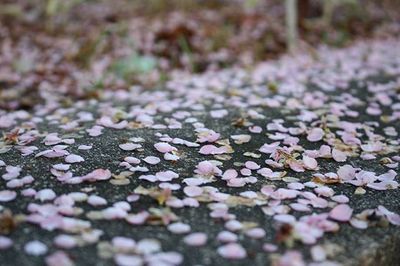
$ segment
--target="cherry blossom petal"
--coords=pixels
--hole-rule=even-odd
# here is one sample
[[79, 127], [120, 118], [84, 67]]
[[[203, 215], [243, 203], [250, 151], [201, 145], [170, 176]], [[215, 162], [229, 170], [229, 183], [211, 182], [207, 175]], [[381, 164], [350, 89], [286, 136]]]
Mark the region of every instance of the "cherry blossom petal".
[[227, 231], [220, 231], [217, 236], [217, 240], [224, 243], [231, 242], [236, 242], [238, 240], [238, 236], [235, 234], [231, 232]]
[[60, 248], [69, 249], [75, 247], [78, 243], [74, 236], [67, 235], [61, 234], [63, 235], [58, 235], [54, 240], [55, 245]]
[[157, 157], [153, 156], [148, 156], [142, 160], [149, 164], [154, 165], [158, 164], [161, 160]]
[[345, 222], [349, 221], [351, 218], [353, 211], [353, 210], [349, 205], [345, 204], [339, 204], [330, 211], [329, 216], [331, 218], [338, 221]]
[[116, 265], [121, 266], [142, 266], [143, 264], [143, 260], [140, 256], [136, 255], [118, 254], [116, 254], [114, 258], [114, 261]]
[[0, 234], [0, 250], [4, 250], [9, 248], [13, 246], [13, 243], [12, 239], [9, 238], [5, 236], [1, 236]]
[[195, 186], [188, 186], [184, 188], [184, 192], [187, 196], [191, 197], [195, 197], [199, 196], [203, 193], [203, 189], [201, 187]]
[[324, 135], [324, 131], [320, 128], [314, 128], [312, 129], [311, 129], [307, 136], [307, 140], [311, 142], [316, 142], [322, 140], [322, 139]]
[[136, 244], [135, 240], [125, 237], [117, 236], [112, 239], [112, 243], [113, 247], [117, 249], [118, 251], [125, 252], [134, 251]]
[[56, 196], [55, 192], [51, 189], [42, 189], [36, 193], [35, 198], [40, 200], [41, 201], [45, 201], [52, 200], [56, 198]]
[[93, 205], [91, 206], [96, 206], [107, 205], [107, 200], [99, 196], [95, 195], [90, 195], [87, 200], [88, 204]]
[[245, 232], [246, 236], [250, 237], [251, 238], [258, 239], [263, 238], [266, 234], [265, 230], [261, 228], [253, 228], [251, 229], [250, 229]]
[[16, 198], [17, 194], [15, 191], [9, 190], [3, 190], [1, 191], [0, 192], [0, 202], [8, 202], [14, 200]]
[[40, 256], [46, 254], [48, 249], [47, 246], [43, 243], [39, 241], [35, 240], [34, 241], [28, 242], [24, 247], [25, 252], [30, 255], [36, 256]]
[[173, 151], [177, 151], [177, 149], [169, 144], [164, 142], [162, 142], [154, 144], [154, 146], [157, 150], [158, 151], [162, 153], [168, 153]]
[[224, 258], [229, 259], [243, 259], [247, 257], [247, 253], [245, 249], [239, 244], [235, 243], [230, 243], [228, 244], [227, 244], [218, 248], [217, 250], [218, 254]]
[[332, 156], [335, 161], [340, 162], [345, 162], [347, 160], [347, 156], [346, 153], [334, 148], [332, 151]]
[[184, 241], [187, 245], [192, 246], [202, 246], [206, 244], [207, 240], [207, 235], [204, 233], [199, 232], [195, 233], [192, 233], [186, 236], [185, 235]]
[[46, 257], [45, 261], [47, 266], [73, 266], [74, 264], [74, 263], [71, 259], [65, 252], [61, 251], [57, 251], [52, 254]]
[[169, 225], [168, 225], [167, 229], [171, 232], [177, 234], [182, 234], [190, 232], [191, 228], [188, 224], [180, 223], [182, 222], [176, 222], [178, 223], [173, 223]]
[[83, 180], [91, 182], [98, 181], [106, 180], [111, 178], [111, 172], [107, 169], [97, 169], [93, 171], [82, 177]]
[[142, 147], [140, 144], [133, 143], [129, 142], [130, 143], [124, 143], [119, 145], [119, 149], [120, 148], [125, 151], [132, 151]]
[[305, 155], [303, 155], [303, 163], [306, 169], [315, 170], [318, 166], [318, 165], [317, 161], [313, 158], [309, 157]]
[[65, 158], [65, 162], [70, 163], [76, 163], [83, 162], [84, 160], [84, 158], [78, 155], [75, 154], [71, 154], [69, 155]]

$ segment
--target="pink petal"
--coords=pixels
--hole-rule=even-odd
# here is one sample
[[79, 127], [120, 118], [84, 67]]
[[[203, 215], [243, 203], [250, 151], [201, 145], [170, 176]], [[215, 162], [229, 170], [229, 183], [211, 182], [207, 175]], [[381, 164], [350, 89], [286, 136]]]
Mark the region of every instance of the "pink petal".
[[252, 133], [260, 133], [262, 132], [262, 128], [258, 126], [251, 126], [250, 128], [249, 126], [249, 131]]
[[89, 129], [86, 129], [86, 132], [88, 132], [89, 136], [96, 137], [102, 134], [102, 130], [105, 129], [101, 126], [96, 125]]
[[243, 134], [239, 134], [241, 135], [231, 135], [231, 137], [234, 141], [237, 144], [241, 144], [249, 142], [251, 140], [251, 136], [249, 135]]
[[164, 156], [163, 156], [165, 160], [170, 161], [176, 161], [180, 159], [181, 158], [177, 155], [169, 153], [164, 153]]
[[162, 252], [155, 254], [150, 257], [148, 257], [148, 261], [149, 265], [181, 265], [183, 260], [183, 256], [179, 253], [177, 252], [172, 251], [168, 252]]
[[327, 145], [321, 145], [321, 146], [318, 152], [319, 152], [319, 157], [328, 158], [331, 156], [331, 147]]
[[69, 169], [71, 165], [69, 164], [55, 164], [57, 165], [53, 165], [52, 167], [57, 170], [61, 171], [65, 171], [69, 170]]
[[149, 156], [145, 158], [142, 160], [149, 164], [154, 165], [158, 164], [161, 160], [157, 157], [153, 156]]
[[313, 158], [309, 157], [305, 155], [303, 155], [303, 163], [306, 168], [311, 170], [315, 170], [318, 166], [318, 165], [317, 161]]
[[[299, 194], [300, 192], [296, 190], [281, 188], [279, 188], [274, 192], [269, 195], [274, 199], [281, 200], [285, 199], [289, 199], [296, 198]], [[262, 193], [264, 193], [263, 190]]]
[[265, 230], [261, 228], [253, 228], [251, 229], [250, 229], [245, 232], [246, 236], [250, 237], [251, 238], [256, 239], [263, 238], [266, 234]]
[[39, 241], [35, 240], [34, 241], [28, 242], [24, 247], [25, 252], [30, 255], [37, 256], [43, 255], [43, 254], [47, 253], [48, 247], [43, 243]]
[[79, 145], [78, 148], [80, 150], [88, 150], [92, 149], [92, 146], [90, 145]]
[[200, 204], [199, 203], [196, 199], [192, 198], [186, 198], [182, 201], [184, 205], [184, 206], [193, 207], [199, 207]]
[[157, 172], [155, 176], [159, 181], [166, 182], [172, 181], [174, 179], [179, 177], [179, 174], [176, 173], [170, 170], [165, 171]]
[[377, 190], [382, 190], [395, 189], [399, 186], [397, 181], [382, 181], [384, 182], [375, 183], [371, 183], [367, 184], [367, 187]]
[[202, 195], [203, 191], [203, 188], [196, 186], [188, 186], [184, 188], [184, 192], [187, 196], [192, 197], [196, 197]]
[[117, 129], [121, 129], [125, 128], [128, 124], [129, 123], [125, 120], [122, 121], [118, 123], [114, 123], [111, 118], [112, 117], [104, 116], [98, 120], [98, 124], [103, 126], [106, 127]]
[[7, 190], [3, 190], [1, 191], [0, 192], [0, 202], [6, 202], [14, 200], [16, 198], [17, 194], [15, 191]]
[[242, 168], [240, 171], [241, 175], [246, 176], [250, 176], [252, 173], [250, 169], [246, 168]]
[[128, 214], [127, 213], [126, 211], [120, 208], [114, 207], [109, 207], [103, 210], [102, 209], [102, 214], [105, 219], [109, 220], [126, 218]]
[[277, 265], [283, 265], [281, 266], [292, 265], [306, 265], [303, 260], [302, 254], [298, 251], [294, 251], [291, 250], [287, 251], [280, 257], [280, 258]]
[[116, 265], [121, 266], [142, 266], [143, 264], [143, 260], [140, 256], [136, 255], [117, 254], [116, 254], [114, 258], [114, 261]]
[[135, 249], [136, 245], [136, 241], [130, 238], [117, 236], [112, 239], [112, 243], [113, 247], [117, 249], [118, 251], [127, 252], [132, 251]]
[[231, 232], [227, 231], [221, 231], [217, 236], [217, 240], [224, 243], [231, 242], [236, 242], [238, 238], [239, 237], [235, 234]]
[[279, 248], [276, 245], [268, 243], [265, 243], [263, 246], [263, 250], [267, 252], [274, 252]]
[[213, 145], [209, 144], [211, 145], [206, 145], [200, 148], [199, 153], [205, 155], [214, 155], [226, 153], [226, 151], [224, 147], [217, 147]]
[[260, 169], [256, 172], [264, 177], [271, 177], [275, 174], [274, 173], [270, 168], [262, 168]]
[[400, 225], [400, 215], [391, 211], [390, 211], [385, 207], [381, 205], [379, 205], [377, 209], [384, 215], [386, 216], [389, 222], [395, 225]]
[[74, 248], [78, 243], [75, 237], [68, 235], [62, 234], [55, 237], [54, 242], [57, 247], [67, 249]]
[[260, 168], [260, 167], [261, 166], [256, 163], [252, 161], [246, 161], [245, 163], [245, 167], [251, 170], [256, 170]]
[[196, 173], [203, 175], [205, 175], [212, 174], [214, 169], [214, 165], [209, 161], [202, 161], [197, 165], [197, 169]]
[[139, 254], [143, 254], [146, 255], [161, 251], [161, 246], [159, 241], [155, 239], [142, 239], [137, 243], [137, 247], [136, 249]]
[[74, 265], [74, 263], [65, 252], [61, 251], [57, 251], [52, 254], [46, 257], [45, 261], [47, 266], [70, 266]]
[[288, 184], [288, 188], [292, 190], [303, 190], [305, 187], [305, 185], [301, 183], [297, 182], [293, 182]]
[[169, 231], [175, 234], [182, 234], [190, 232], [191, 228], [188, 224], [180, 223], [182, 222], [176, 222], [178, 223], [173, 223], [168, 225], [167, 228]]
[[245, 178], [231, 178], [233, 179], [229, 179], [227, 185], [230, 187], [243, 187], [246, 183], [246, 182]]
[[65, 158], [65, 162], [70, 163], [74, 163], [83, 162], [84, 160], [84, 158], [78, 155], [75, 154], [71, 154], [69, 155]]
[[351, 218], [353, 211], [353, 210], [349, 205], [345, 204], [339, 204], [330, 211], [329, 216], [331, 218], [338, 221], [345, 222], [349, 221]]
[[334, 148], [333, 148], [332, 152], [332, 156], [335, 161], [340, 162], [345, 162], [347, 158], [347, 157], [346, 153]]
[[314, 190], [318, 196], [331, 197], [334, 195], [334, 191], [330, 187], [324, 186], [320, 186], [322, 187], [318, 187], [314, 189]]
[[184, 238], [184, 241], [187, 245], [192, 246], [202, 246], [206, 244], [207, 240], [207, 235], [204, 233], [199, 232], [197, 233], [192, 233], [188, 235]]
[[293, 210], [303, 212], [308, 212], [312, 210], [307, 206], [307, 205], [299, 203], [291, 203], [290, 206]]
[[356, 173], [356, 169], [355, 169], [350, 165], [344, 165], [339, 168], [337, 173], [340, 178], [340, 179], [345, 180], [345, 181], [350, 180], [354, 178]]
[[237, 231], [242, 229], [243, 227], [242, 223], [238, 222], [240, 221], [235, 220], [231, 220], [227, 222], [226, 221], [225, 226], [226, 228], [231, 231]]
[[236, 178], [238, 175], [237, 171], [234, 169], [229, 169], [227, 170], [226, 170], [222, 176], [223, 181], [224, 180], [228, 180], [234, 178]]
[[92, 196], [89, 196], [87, 200], [88, 204], [92, 205], [93, 206], [98, 206], [105, 205], [107, 204], [107, 200], [99, 196], [95, 195], [90, 195]]
[[332, 197], [331, 198], [331, 199], [339, 203], [347, 203], [349, 202], [349, 198], [347, 196], [343, 195], [337, 195]]
[[279, 146], [280, 142], [273, 142], [275, 143], [267, 144], [267, 143], [262, 146], [259, 150], [260, 152], [269, 154], [274, 153]]
[[323, 247], [318, 245], [314, 246], [313, 246], [310, 251], [313, 261], [318, 261], [316, 262], [324, 261], [326, 258], [326, 253]]
[[292, 224], [296, 222], [296, 218], [292, 215], [286, 214], [279, 214], [274, 216], [274, 220], [275, 220], [281, 223]]
[[140, 159], [139, 159], [135, 157], [132, 157], [128, 156], [130, 157], [125, 157], [124, 160], [125, 161], [131, 164], [139, 164], [141, 162]]
[[42, 201], [52, 200], [57, 197], [56, 196], [55, 192], [51, 189], [43, 189], [39, 191], [38, 191], [35, 196], [35, 199], [40, 199], [38, 200]]
[[322, 140], [322, 139], [324, 135], [324, 131], [320, 128], [314, 128], [308, 133], [307, 138], [307, 140], [311, 142], [316, 142]]
[[247, 254], [246, 250], [240, 245], [236, 243], [232, 243], [225, 245], [218, 248], [217, 251], [219, 255], [227, 259], [242, 259], [246, 258]]
[[154, 144], [154, 146], [157, 150], [158, 151], [162, 153], [166, 153], [174, 151], [178, 150], [177, 149], [169, 144], [165, 142], [162, 142]]
[[3, 236], [0, 235], [0, 250], [4, 250], [9, 248], [13, 245], [13, 241], [10, 238]]
[[142, 211], [142, 212], [135, 214], [130, 214], [126, 217], [126, 221], [131, 224], [135, 225], [139, 225], [144, 224], [147, 219], [150, 215], [147, 211]]
[[208, 142], [214, 142], [219, 139], [220, 135], [220, 134], [212, 130], [207, 130], [209, 131], [202, 132], [200, 133], [197, 141], [201, 143]]
[[353, 226], [355, 228], [360, 229], [364, 229], [368, 228], [368, 221], [361, 220], [353, 218], [350, 221], [351, 226]]
[[123, 143], [125, 144], [120, 144], [119, 146], [122, 150], [126, 151], [130, 151], [135, 150], [142, 147], [140, 144], [130, 143]]
[[302, 164], [296, 160], [289, 160], [288, 162], [289, 166], [293, 171], [298, 172], [303, 172], [305, 171]]
[[82, 177], [83, 180], [91, 182], [98, 181], [106, 180], [111, 178], [111, 172], [107, 169], [97, 169]]
[[241, 192], [240, 195], [241, 196], [247, 198], [254, 199], [252, 198], [257, 198], [258, 196], [256, 192], [252, 191], [243, 191], [245, 192]]
[[393, 181], [394, 179], [397, 175], [396, 171], [392, 170], [390, 170], [386, 173], [382, 174], [378, 176], [378, 180], [383, 181]]
[[227, 115], [228, 115], [228, 111], [224, 109], [220, 109], [222, 110], [214, 110], [210, 111], [210, 113], [211, 117], [216, 118], [221, 118]]

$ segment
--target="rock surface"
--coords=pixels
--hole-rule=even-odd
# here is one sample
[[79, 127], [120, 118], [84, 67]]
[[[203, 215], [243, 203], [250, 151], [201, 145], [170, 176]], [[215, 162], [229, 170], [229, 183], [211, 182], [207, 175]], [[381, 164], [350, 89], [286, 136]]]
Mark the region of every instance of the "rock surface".
[[183, 77], [170, 81], [165, 89], [145, 90], [135, 87], [130, 91], [105, 92], [100, 100], [95, 99], [65, 103], [55, 95], [49, 95], [46, 105], [35, 107], [34, 111], [0, 112], [0, 127], [4, 135], [0, 150], [0, 214], [0, 265], [157, 265], [334, 265], [396, 265], [400, 252], [400, 193], [398, 188], [400, 111], [400, 47], [397, 39], [355, 45], [345, 50], [320, 50], [316, 58], [300, 56], [262, 64], [249, 73], [242, 70], [231, 70], [199, 76]]

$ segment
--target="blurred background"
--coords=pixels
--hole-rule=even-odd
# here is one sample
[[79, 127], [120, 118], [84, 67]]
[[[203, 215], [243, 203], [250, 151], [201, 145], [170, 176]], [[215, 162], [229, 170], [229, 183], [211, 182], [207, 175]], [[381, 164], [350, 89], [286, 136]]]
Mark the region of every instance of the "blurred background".
[[[178, 73], [201, 73], [207, 71], [215, 71], [228, 67], [238, 67], [250, 70], [257, 62], [276, 58], [287, 51], [285, 20], [285, 1], [280, 0], [101, 0], [0, 0], [0, 109], [30, 108], [42, 100], [40, 90], [53, 90], [69, 99], [80, 98], [97, 98], [103, 89], [127, 89], [136, 83], [146, 88], [159, 87], [172, 76]], [[326, 45], [338, 47], [349, 45], [356, 40], [372, 38], [384, 38], [400, 34], [400, 0], [332, 0], [328, 1], [298, 0], [297, 10], [298, 14], [299, 51], [312, 53], [317, 45]]]

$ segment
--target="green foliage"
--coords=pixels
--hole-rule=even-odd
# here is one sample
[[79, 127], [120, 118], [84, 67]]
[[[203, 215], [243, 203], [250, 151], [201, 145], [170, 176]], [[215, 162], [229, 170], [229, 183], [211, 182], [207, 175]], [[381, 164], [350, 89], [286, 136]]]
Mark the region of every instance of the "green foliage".
[[247, 8], [252, 9], [254, 8], [259, 4], [260, 0], [247, 0], [244, 2], [244, 6]]
[[147, 56], [141, 56], [134, 53], [126, 58], [121, 59], [117, 61], [112, 65], [112, 69], [115, 74], [119, 77], [125, 79], [129, 79], [130, 76], [137, 74], [144, 74], [148, 73], [153, 70], [156, 66], [156, 61], [153, 57]]
[[61, 0], [47, 0], [46, 6], [45, 9], [45, 14], [50, 17], [63, 13], [69, 12], [69, 10], [75, 6], [80, 4], [86, 0], [67, 0], [69, 1]]
[[13, 66], [14, 70], [21, 74], [26, 73], [30, 71], [34, 68], [34, 58], [31, 56], [21, 56], [13, 62]]

